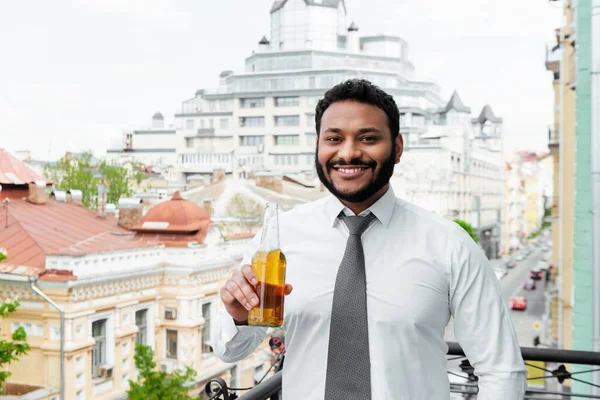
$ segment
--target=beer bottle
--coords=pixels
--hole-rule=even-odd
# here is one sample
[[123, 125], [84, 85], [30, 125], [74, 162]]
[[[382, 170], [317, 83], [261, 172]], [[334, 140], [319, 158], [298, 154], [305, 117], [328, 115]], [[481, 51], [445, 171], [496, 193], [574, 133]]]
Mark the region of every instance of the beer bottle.
[[259, 282], [256, 286], [256, 291], [260, 303], [249, 312], [248, 325], [258, 326], [277, 327], [283, 326], [284, 310], [286, 259], [280, 248], [278, 212], [279, 205], [275, 203], [267, 203], [266, 208], [260, 246], [252, 260], [252, 268]]

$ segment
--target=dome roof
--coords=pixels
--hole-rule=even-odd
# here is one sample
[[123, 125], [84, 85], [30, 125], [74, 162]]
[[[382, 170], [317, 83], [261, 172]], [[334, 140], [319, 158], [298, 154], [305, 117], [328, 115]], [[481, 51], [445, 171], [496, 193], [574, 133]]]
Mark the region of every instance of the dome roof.
[[173, 196], [171, 200], [161, 203], [151, 208], [148, 212], [132, 230], [138, 231], [165, 232], [174, 232], [189, 233], [207, 229], [211, 222], [209, 214], [204, 209], [193, 203], [183, 199], [178, 190]]

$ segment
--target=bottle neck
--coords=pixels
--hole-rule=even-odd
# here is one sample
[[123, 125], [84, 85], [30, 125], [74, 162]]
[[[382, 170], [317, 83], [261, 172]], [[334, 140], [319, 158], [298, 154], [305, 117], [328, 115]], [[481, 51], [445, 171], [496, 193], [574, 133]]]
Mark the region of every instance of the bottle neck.
[[265, 214], [260, 247], [260, 251], [268, 251], [280, 249], [279, 234], [278, 207], [278, 203], [267, 203]]

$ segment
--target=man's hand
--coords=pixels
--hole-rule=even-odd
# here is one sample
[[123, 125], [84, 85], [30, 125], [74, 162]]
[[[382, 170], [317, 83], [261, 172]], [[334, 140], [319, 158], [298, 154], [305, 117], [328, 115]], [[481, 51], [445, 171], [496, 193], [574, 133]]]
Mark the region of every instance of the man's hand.
[[[226, 282], [220, 291], [221, 299], [229, 315], [235, 320], [237, 324], [244, 324], [248, 319], [248, 312], [253, 308], [259, 304], [259, 299], [256, 293], [255, 288], [259, 282], [250, 265], [244, 265], [241, 270], [233, 273], [231, 277]], [[292, 286], [286, 283], [284, 294], [289, 295], [292, 290]]]

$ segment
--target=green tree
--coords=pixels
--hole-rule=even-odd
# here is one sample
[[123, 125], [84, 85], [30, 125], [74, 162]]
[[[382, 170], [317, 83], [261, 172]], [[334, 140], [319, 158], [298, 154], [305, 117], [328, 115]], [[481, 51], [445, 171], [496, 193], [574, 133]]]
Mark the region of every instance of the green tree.
[[188, 367], [183, 371], [177, 371], [170, 375], [165, 372], [156, 370], [156, 364], [153, 350], [148, 346], [138, 343], [135, 348], [135, 364], [138, 371], [138, 378], [137, 382], [129, 380], [130, 388], [128, 392], [128, 400], [198, 400], [198, 398], [188, 395], [189, 389], [185, 383], [190, 381], [196, 376], [196, 372]]
[[264, 212], [264, 207], [255, 201], [247, 197], [240, 193], [236, 193], [232, 198], [228, 204], [226, 210], [228, 216], [232, 217], [239, 218], [239, 224], [242, 229], [250, 232], [253, 226], [260, 225]]
[[46, 176], [55, 182], [54, 187], [58, 190], [67, 191], [71, 189], [81, 190], [83, 194], [82, 202], [85, 207], [95, 208], [97, 204], [97, 187], [101, 177], [106, 181], [107, 187], [106, 203], [116, 204], [121, 197], [130, 197], [133, 193], [132, 185], [141, 183], [144, 177], [139, 164], [132, 164], [131, 169], [117, 164], [103, 161], [98, 164], [94, 160], [91, 152], [86, 152], [75, 156], [61, 158], [55, 165], [47, 165], [44, 172]]
[[0, 248], [0, 262], [1, 262], [7, 259], [7, 253], [6, 249], [2, 248]]
[[97, 183], [98, 185], [97, 172], [93, 163], [93, 157], [91, 152], [86, 152], [79, 155], [71, 157], [65, 156], [60, 159], [53, 165], [49, 164], [45, 167], [44, 172], [45, 176], [53, 181], [56, 190], [67, 191], [71, 189], [82, 191], [82, 202], [85, 207], [92, 208], [94, 204], [94, 197], [97, 191]]
[[471, 225], [464, 221], [459, 219], [454, 219], [453, 221], [463, 228], [475, 242], [479, 242], [479, 237], [476, 233], [474, 229]]
[[[23, 327], [20, 327], [12, 333], [11, 340], [0, 340], [0, 367], [3, 371], [0, 371], [0, 390], [1, 390], [6, 380], [11, 376], [11, 372], [3, 369], [4, 367], [14, 361], [18, 361], [20, 356], [26, 355], [30, 348], [26, 341], [27, 337], [26, 333]], [[0, 305], [0, 316], [6, 320], [9, 316], [9, 315], [15, 312], [19, 306], [19, 302], [15, 300], [7, 300]]]

